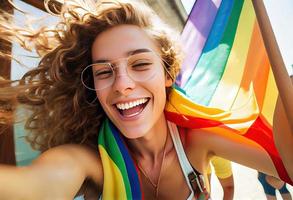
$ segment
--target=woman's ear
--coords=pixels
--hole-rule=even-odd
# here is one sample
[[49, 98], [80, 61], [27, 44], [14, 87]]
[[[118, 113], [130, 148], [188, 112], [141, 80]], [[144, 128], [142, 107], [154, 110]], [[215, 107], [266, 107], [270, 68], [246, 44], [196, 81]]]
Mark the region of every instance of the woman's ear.
[[165, 83], [165, 87], [171, 87], [173, 83], [173, 80], [167, 72], [166, 74]]

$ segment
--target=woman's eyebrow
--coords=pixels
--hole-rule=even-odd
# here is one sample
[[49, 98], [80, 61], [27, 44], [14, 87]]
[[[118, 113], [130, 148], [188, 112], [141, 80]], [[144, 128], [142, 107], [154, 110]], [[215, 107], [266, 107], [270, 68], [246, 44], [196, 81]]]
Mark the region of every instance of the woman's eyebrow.
[[128, 56], [140, 53], [148, 52], [152, 52], [152, 50], [145, 48], [141, 48], [143, 49], [138, 49], [130, 51], [127, 53]]
[[[141, 53], [149, 52], [153, 52], [152, 51], [151, 49], [143, 48], [142, 49], [138, 49], [132, 50], [126, 53], [126, 56], [129, 56]], [[111, 62], [111, 60], [107, 59], [98, 59], [92, 62], [95, 63], [100, 63]]]
[[93, 64], [96, 63], [106, 63], [110, 61], [110, 60], [103, 59], [99, 59], [97, 60], [96, 60], [92, 62]]

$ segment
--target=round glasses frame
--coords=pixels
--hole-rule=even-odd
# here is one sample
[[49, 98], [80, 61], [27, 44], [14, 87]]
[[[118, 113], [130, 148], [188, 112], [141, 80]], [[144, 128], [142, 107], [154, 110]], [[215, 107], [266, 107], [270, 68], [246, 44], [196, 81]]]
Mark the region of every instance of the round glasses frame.
[[[153, 51], [151, 49], [150, 51], [139, 53], [135, 54], [135, 55], [131, 55], [125, 58], [120, 58], [116, 59], [113, 61], [97, 63], [94, 63], [89, 65], [82, 70], [81, 77], [81, 81], [84, 87], [90, 90], [95, 91], [99, 91], [109, 87], [114, 83], [117, 76], [117, 74], [115, 71], [116, 66], [113, 65], [113, 63], [115, 63], [119, 60], [127, 60], [127, 68], [128, 66], [128, 62], [130, 58], [136, 55], [140, 54], [148, 53], [152, 53], [159, 58], [164, 69], [173, 82], [175, 80], [168, 70], [165, 65], [166, 63], [168, 66], [168, 63], [164, 60], [161, 58], [162, 57]], [[106, 85], [105, 86], [98, 89], [96, 88], [92, 88], [87, 85], [86, 82], [89, 82], [89, 85], [95, 85], [94, 78], [94, 74], [92, 70], [92, 67], [95, 65], [108, 65], [112, 72], [114, 74], [113, 79], [110, 84]], [[155, 71], [145, 79], [139, 79], [137, 80], [131, 76], [127, 70], [126, 74], [120, 74], [120, 76], [124, 76], [125, 75], [129, 77], [132, 80], [136, 82], [145, 82], [151, 79], [156, 73], [156, 71]], [[88, 74], [86, 77], [85, 74], [88, 73]], [[91, 70], [87, 70], [90, 68], [91, 68]], [[87, 79], [84, 78], [88, 77], [87, 78]]]

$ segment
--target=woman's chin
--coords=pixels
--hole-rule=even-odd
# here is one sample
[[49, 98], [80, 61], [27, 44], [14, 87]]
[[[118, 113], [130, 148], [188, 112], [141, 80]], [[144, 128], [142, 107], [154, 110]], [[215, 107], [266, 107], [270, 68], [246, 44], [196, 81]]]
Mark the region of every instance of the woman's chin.
[[122, 129], [121, 134], [128, 139], [137, 139], [142, 137], [146, 135], [146, 129], [142, 127], [135, 127], [131, 128], [127, 127], [127, 128], [120, 129], [121, 131]]

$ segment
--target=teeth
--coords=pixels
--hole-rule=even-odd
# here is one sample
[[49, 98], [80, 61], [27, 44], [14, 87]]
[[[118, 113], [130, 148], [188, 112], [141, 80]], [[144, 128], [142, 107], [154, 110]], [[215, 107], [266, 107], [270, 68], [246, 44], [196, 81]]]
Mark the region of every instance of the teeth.
[[132, 108], [141, 104], [145, 104], [143, 103], [147, 102], [147, 98], [142, 98], [144, 99], [140, 99], [130, 102], [124, 103], [120, 103], [116, 104], [116, 107], [121, 110], [124, 110]]

